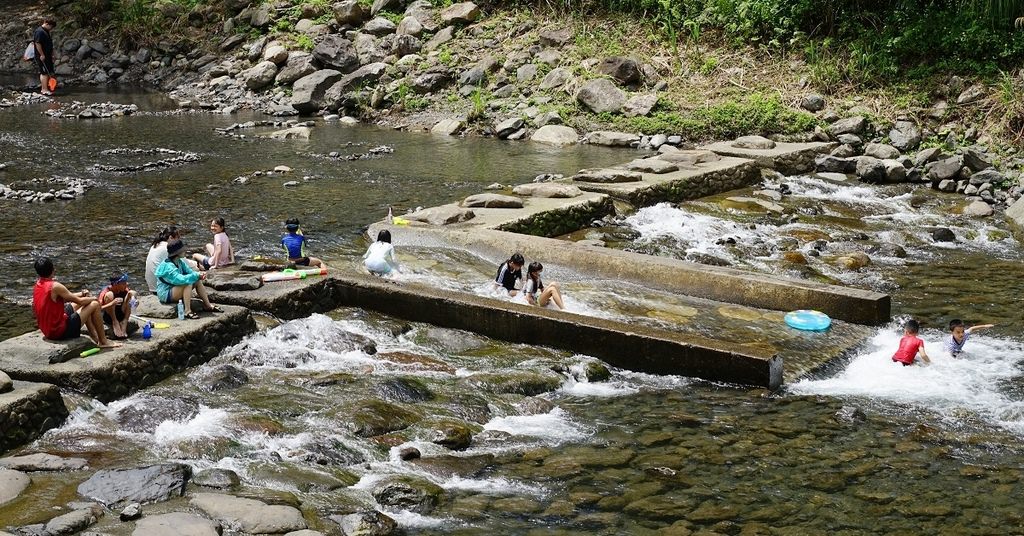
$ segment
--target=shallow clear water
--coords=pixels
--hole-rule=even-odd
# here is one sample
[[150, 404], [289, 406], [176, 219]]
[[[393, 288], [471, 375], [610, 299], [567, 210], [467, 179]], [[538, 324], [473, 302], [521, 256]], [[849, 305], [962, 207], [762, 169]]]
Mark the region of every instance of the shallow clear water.
[[[1020, 247], [999, 226], [948, 217], [952, 199], [929, 195], [918, 209], [901, 187], [882, 188], [785, 178], [795, 193], [783, 202], [802, 215], [799, 223], [722, 208], [717, 199], [644, 209], [627, 222], [641, 237], [610, 244], [665, 255], [709, 254], [752, 269], [834, 281], [894, 293], [894, 312], [923, 317], [928, 353], [937, 354], [945, 315], [956, 313], [971, 322], [996, 321], [1000, 326], [971, 340], [966, 358], [922, 368], [893, 367], [888, 358], [898, 339], [896, 325], [866, 331], [863, 349], [835, 367], [773, 395], [762, 390], [614, 370], [607, 381], [586, 381], [589, 357], [502, 342], [348, 309], [273, 326], [248, 338], [207, 364], [109, 405], [69, 393], [70, 422], [17, 452], [86, 456], [93, 470], [171, 460], [237, 471], [246, 490], [264, 498], [295, 494], [312, 523], [334, 514], [374, 507], [389, 512], [410, 534], [655, 534], [659, 529], [726, 534], [1004, 534], [1024, 532], [1020, 515], [1024, 387], [1018, 308], [1013, 303]], [[23, 301], [33, 280], [29, 259], [40, 252], [59, 256], [63, 280], [96, 288], [106, 272], [121, 266], [140, 279], [148, 234], [171, 220], [191, 228], [189, 244], [205, 241], [205, 220], [223, 214], [239, 254], [274, 253], [281, 219], [297, 214], [325, 256], [356, 262], [362, 227], [380, 218], [389, 203], [401, 209], [450, 201], [493, 182], [523, 182], [542, 172], [562, 172], [629, 159], [627, 153], [586, 148], [567, 153], [487, 140], [458, 140], [375, 129], [317, 125], [309, 142], [228, 138], [212, 132], [241, 118], [203, 115], [153, 115], [88, 122], [49, 119], [36, 108], [0, 110], [2, 161], [12, 164], [0, 178], [5, 183], [55, 174], [93, 177], [101, 184], [80, 200], [37, 206], [0, 201], [0, 295]], [[607, 301], [601, 283], [553, 266], [545, 275], [566, 282], [571, 309], [673, 329], [766, 341], [794, 354], [811, 351], [777, 329], [763, 310], [719, 310], [716, 304], [634, 288]], [[486, 293], [491, 264], [465, 252], [411, 248], [399, 252], [411, 279], [465, 292]], [[0, 527], [46, 521], [76, 497], [75, 488], [91, 471], [35, 475], [30, 493], [0, 509]], [[414, 475], [444, 488], [441, 505], [426, 514], [379, 506], [371, 493], [380, 480], [394, 474]], [[202, 161], [156, 172], [120, 175], [88, 171], [94, 163], [138, 164], [141, 158], [100, 154], [119, 146], [196, 151]], [[901, 243], [907, 258], [872, 253], [872, 265], [855, 273], [833, 267], [831, 257], [867, 244]], [[306, 153], [358, 152], [383, 143], [396, 147], [393, 156], [352, 162], [324, 161]], [[437, 430], [454, 423], [472, 430], [471, 447], [454, 452], [433, 443]], [[781, 260], [785, 249], [803, 250], [824, 232], [829, 248], [796, 268]], [[226, 364], [245, 370], [250, 381], [233, 389], [213, 389], [213, 376]], [[0, 303], [0, 329], [11, 335], [27, 329], [26, 311]], [[929, 244], [922, 226], [950, 225], [962, 240], [954, 248]], [[240, 186], [232, 178], [283, 164], [296, 169], [290, 176], [260, 177]], [[130, 534], [132, 526], [107, 515], [94, 530], [119, 536]], [[147, 514], [188, 508], [178, 500], [146, 507]], [[400, 461], [399, 449], [420, 448], [422, 460]], [[305, 175], [320, 177], [287, 190], [279, 185]]]

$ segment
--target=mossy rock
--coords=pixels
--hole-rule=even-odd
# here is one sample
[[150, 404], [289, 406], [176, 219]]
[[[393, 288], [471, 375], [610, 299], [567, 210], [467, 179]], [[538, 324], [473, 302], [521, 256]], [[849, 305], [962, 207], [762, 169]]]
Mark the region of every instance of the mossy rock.
[[556, 390], [562, 385], [563, 378], [555, 373], [519, 372], [510, 372], [506, 373], [482, 373], [474, 374], [464, 379], [471, 387], [497, 394], [506, 393], [513, 393], [531, 396]]
[[379, 399], [366, 399], [357, 404], [338, 411], [337, 415], [345, 421], [353, 432], [360, 437], [369, 437], [381, 435], [405, 429], [419, 421], [421, 417], [413, 412], [394, 404], [389, 403]]
[[594, 360], [596, 361], [589, 361], [584, 364], [584, 375], [588, 382], [600, 382], [609, 380], [612, 376], [611, 372], [604, 363]]
[[266, 483], [274, 487], [287, 487], [297, 489], [305, 493], [331, 491], [350, 486], [359, 480], [358, 476], [343, 470], [320, 471], [306, 466], [285, 462], [271, 462], [273, 463], [260, 464], [250, 467], [250, 475], [254, 480]]
[[377, 483], [372, 492], [373, 497], [383, 506], [405, 509], [414, 512], [425, 515], [431, 512], [444, 502], [445, 494], [444, 489], [423, 478], [402, 475], [388, 478]]
[[434, 427], [434, 436], [431, 442], [453, 450], [464, 450], [470, 446], [474, 434], [468, 425], [457, 421], [447, 420], [437, 423]]

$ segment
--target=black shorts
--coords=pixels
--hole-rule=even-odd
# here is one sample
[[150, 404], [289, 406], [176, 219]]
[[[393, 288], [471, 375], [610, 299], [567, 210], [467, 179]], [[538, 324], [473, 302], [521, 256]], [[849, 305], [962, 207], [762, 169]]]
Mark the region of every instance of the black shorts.
[[76, 338], [81, 336], [81, 331], [82, 325], [80, 315], [75, 311], [71, 304], [65, 304], [65, 312], [67, 315], [65, 332], [56, 340], [66, 340]]
[[308, 257], [304, 257], [294, 260], [290, 260], [291, 263], [296, 265], [299, 266], [309, 266], [310, 264], [310, 258]]
[[41, 61], [38, 57], [33, 58], [33, 62], [37, 69], [39, 74], [44, 75], [51, 75], [55, 72], [52, 56], [46, 58], [46, 62]]
[[[125, 313], [120, 306], [115, 305], [113, 309], [114, 311], [114, 317], [119, 321], [123, 321], [125, 317]], [[113, 321], [108, 312], [105, 309], [102, 314], [103, 320], [106, 325], [112, 326]]]

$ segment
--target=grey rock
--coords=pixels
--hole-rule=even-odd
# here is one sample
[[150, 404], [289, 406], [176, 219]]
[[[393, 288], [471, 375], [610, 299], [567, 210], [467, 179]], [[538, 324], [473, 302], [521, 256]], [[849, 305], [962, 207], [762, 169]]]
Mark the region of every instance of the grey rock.
[[139, 518], [142, 514], [142, 506], [138, 503], [131, 503], [123, 508], [119, 515], [119, 520], [123, 522], [126, 521], [131, 521]]
[[538, 87], [543, 90], [558, 89], [564, 86], [568, 81], [572, 79], [572, 74], [568, 69], [562, 68], [555, 68], [546, 74], [540, 83]]
[[877, 158], [869, 156], [862, 156], [857, 159], [855, 170], [858, 177], [862, 180], [869, 182], [875, 182], [877, 183], [886, 181], [886, 170], [885, 166], [881, 160]]
[[667, 136], [663, 134], [657, 134], [652, 136], [649, 143], [653, 149], [657, 149], [663, 145], [667, 144]]
[[345, 0], [340, 2], [333, 4], [332, 8], [335, 19], [339, 25], [353, 27], [357, 26], [367, 19], [368, 13], [361, 3], [356, 0]]
[[199, 471], [193, 479], [193, 483], [200, 486], [221, 489], [229, 489], [234, 488], [240, 485], [240, 480], [237, 474], [233, 471], [226, 469], [213, 468]]
[[524, 120], [518, 117], [514, 117], [505, 120], [495, 126], [494, 129], [496, 136], [500, 139], [507, 139], [509, 136], [523, 128], [525, 123]]
[[[289, 54], [287, 49], [283, 46], [278, 44], [273, 44], [266, 47], [263, 52], [262, 57], [263, 60], [272, 62], [276, 65], [280, 65], [286, 62]], [[211, 61], [216, 58], [211, 57]]]
[[287, 85], [292, 83], [299, 79], [314, 73], [317, 71], [311, 54], [304, 52], [290, 52], [284, 67], [279, 70], [275, 79], [276, 84]]
[[970, 175], [969, 184], [977, 186], [987, 183], [1002, 184], [1007, 178], [1001, 173], [993, 169], [986, 169]]
[[390, 536], [398, 531], [398, 526], [395, 520], [380, 512], [376, 511], [370, 511], [351, 514], [342, 516], [342, 515], [331, 516], [329, 519], [339, 524], [344, 534], [353, 536], [357, 535], [362, 536]]
[[972, 184], [968, 184], [963, 190], [963, 194], [966, 196], [972, 196], [978, 194], [979, 190], [978, 186]]
[[756, 190], [752, 193], [757, 196], [764, 197], [772, 201], [777, 202], [782, 202], [783, 196], [781, 192], [777, 190]]
[[537, 129], [530, 139], [535, 142], [558, 146], [565, 146], [577, 144], [579, 140], [579, 134], [572, 128], [567, 126], [552, 124], [547, 124]]
[[948, 179], [952, 179], [958, 176], [962, 167], [962, 161], [960, 157], [951, 157], [946, 159], [935, 162], [929, 165], [928, 169], [927, 176], [931, 181], [936, 182]]
[[576, 99], [588, 109], [595, 113], [618, 113], [626, 102], [626, 94], [609, 80], [602, 78], [586, 81], [576, 95]]
[[450, 26], [440, 30], [424, 45], [423, 49], [425, 52], [429, 52], [433, 51], [452, 40], [454, 35], [454, 28]]
[[914, 157], [913, 164], [915, 167], [919, 167], [942, 158], [942, 152], [940, 148], [934, 147], [932, 148], [924, 149], [918, 152]]
[[465, 123], [463, 121], [456, 119], [444, 119], [434, 125], [431, 130], [432, 133], [449, 136], [457, 134], [465, 127]]
[[1016, 229], [1024, 228], [1024, 197], [1021, 197], [1011, 204], [1006, 211], [1006, 216], [1010, 223], [1015, 226]]
[[415, 93], [422, 94], [432, 93], [448, 85], [451, 81], [450, 76], [444, 72], [427, 72], [412, 79], [410, 85]]
[[642, 116], [646, 116], [650, 114], [653, 108], [657, 105], [659, 98], [656, 94], [640, 94], [630, 97], [624, 104], [622, 110], [623, 115], [629, 117]]
[[269, 85], [273, 82], [278, 70], [277, 64], [271, 61], [263, 61], [239, 74], [241, 78], [249, 89], [258, 90], [263, 88]]
[[396, 33], [402, 35], [408, 35], [418, 37], [424, 32], [424, 29], [418, 18], [411, 16], [406, 16], [401, 20], [396, 29]]
[[964, 165], [965, 165], [971, 170], [975, 172], [981, 171], [993, 167], [993, 164], [990, 158], [985, 154], [974, 148], [969, 148], [964, 151], [963, 158]]
[[897, 121], [889, 133], [889, 138], [892, 145], [897, 149], [904, 152], [916, 149], [919, 145], [922, 138], [920, 129], [912, 122], [908, 121]]
[[164, 319], [176, 318], [176, 309], [174, 305], [160, 303], [156, 295], [149, 294], [139, 297], [139, 303], [136, 310], [136, 314], [145, 318]]
[[[232, 364], [223, 364], [214, 367], [207, 373], [203, 375], [201, 382], [203, 387], [212, 392], [237, 388], [249, 382], [249, 376], [244, 370]], [[193, 477], [194, 482], [197, 477]]]
[[132, 536], [220, 536], [223, 531], [220, 523], [191, 514], [182, 512], [171, 513], [147, 516], [137, 521]]
[[[84, 469], [88, 464], [87, 460], [83, 458], [65, 458], [45, 453], [38, 453], [28, 455], [0, 458], [0, 467], [21, 471], [69, 471]], [[6, 374], [0, 372], [0, 376], [6, 376]]]
[[569, 184], [551, 183], [528, 183], [514, 187], [513, 192], [518, 195], [531, 197], [550, 198], [573, 198], [582, 195], [582, 191], [578, 187]]
[[646, 173], [661, 174], [677, 171], [679, 168], [678, 164], [655, 158], [633, 160], [625, 165], [626, 169], [633, 171], [637, 171]]
[[643, 180], [642, 174], [638, 172], [612, 169], [585, 169], [580, 171], [570, 179], [579, 182], [598, 183], [613, 183], [638, 182]]
[[398, 35], [393, 38], [391, 51], [394, 55], [399, 58], [418, 53], [422, 48], [422, 42], [417, 38], [411, 35]]
[[191, 470], [188, 465], [177, 463], [168, 463], [129, 469], [100, 471], [78, 486], [78, 494], [97, 501], [111, 508], [121, 507], [129, 502], [147, 503], [167, 500], [175, 496], [180, 496], [184, 494], [185, 485], [191, 474]]
[[198, 493], [191, 499], [190, 504], [224, 525], [237, 528], [243, 532], [255, 534], [276, 534], [305, 529], [307, 525], [300, 511], [292, 506], [282, 505], [268, 505], [258, 500], [235, 497], [230, 495], [207, 493]]
[[900, 151], [891, 145], [878, 143], [868, 143], [864, 148], [864, 155], [880, 159], [894, 159], [900, 156]]
[[[246, 38], [246, 34], [234, 34], [229, 36], [220, 42], [218, 49], [222, 52], [227, 52], [236, 48], [244, 42]], [[149, 58], [143, 58], [137, 55], [134, 58], [137, 63], [148, 63]]]
[[617, 82], [624, 85], [635, 85], [641, 82], [643, 78], [643, 74], [639, 64], [634, 60], [630, 58], [620, 57], [609, 57], [604, 59], [594, 67], [597, 73], [609, 76]]
[[984, 98], [986, 94], [985, 86], [978, 84], [969, 87], [961, 92], [957, 98], [957, 105], [964, 105], [977, 102]]
[[301, 127], [294, 127], [278, 130], [265, 135], [266, 138], [283, 140], [288, 139], [309, 139], [311, 134], [311, 127], [299, 126]]
[[776, 148], [776, 142], [761, 136], [752, 135], [739, 137], [731, 145], [732, 147], [739, 148], [761, 150], [768, 150]]
[[532, 80], [536, 77], [538, 70], [538, 65], [531, 63], [520, 66], [516, 71], [516, 78], [519, 83], [527, 82]]
[[301, 113], [307, 114], [315, 112], [324, 106], [323, 99], [328, 89], [341, 79], [342, 73], [336, 70], [324, 69], [299, 79], [293, 84], [292, 106]]
[[333, 110], [339, 108], [339, 103], [347, 92], [355, 89], [362, 85], [377, 81], [386, 71], [389, 66], [385, 63], [372, 63], [374, 64], [364, 65], [353, 72], [344, 76], [326, 91], [323, 98], [323, 101], [327, 107]]
[[359, 67], [359, 59], [352, 42], [338, 35], [332, 34], [324, 37], [314, 48], [312, 52], [313, 57], [322, 64], [343, 73], [348, 73], [355, 70]]
[[[14, 389], [13, 382], [9, 376], [4, 372], [0, 370], [0, 394], [6, 393], [11, 391]], [[4, 459], [0, 459], [0, 467], [4, 467]], [[0, 192], [0, 197], [3, 197], [2, 192]]]
[[487, 193], [489, 194], [475, 194], [463, 199], [462, 206], [474, 208], [523, 208], [523, 200], [519, 197]]
[[825, 108], [825, 100], [820, 94], [809, 94], [801, 98], [800, 107], [811, 112], [817, 112]]
[[856, 170], [857, 162], [852, 159], [842, 158], [829, 155], [820, 155], [815, 158], [815, 169], [820, 172], [844, 173], [852, 173]]
[[885, 170], [885, 181], [889, 183], [896, 183], [905, 182], [907, 178], [907, 168], [899, 160], [892, 159], [881, 160]]
[[835, 157], [842, 158], [849, 158], [857, 155], [857, 150], [851, 145], [847, 144], [843, 144], [838, 146], [830, 152], [830, 155]]
[[379, 39], [372, 34], [364, 33], [359, 33], [354, 36], [353, 41], [357, 56], [360, 64], [365, 65], [373, 63], [381, 62], [388, 56], [381, 47]]
[[392, 477], [379, 482], [372, 491], [373, 496], [380, 505], [404, 509], [422, 514], [428, 514], [438, 506], [444, 495], [444, 490], [438, 486], [424, 479], [415, 477]]
[[860, 136], [853, 134], [847, 134], [849, 133], [836, 136], [837, 141], [842, 144], [851, 146], [855, 148], [863, 147], [863, 141]]
[[476, 86], [481, 85], [485, 81], [487, 74], [487, 70], [481, 66], [477, 65], [468, 69], [459, 75], [458, 82], [462, 85]]
[[31, 481], [30, 477], [22, 472], [8, 469], [0, 469], [0, 505], [3, 505], [19, 497], [23, 491], [27, 488]]
[[540, 43], [545, 46], [549, 46], [560, 47], [565, 45], [574, 39], [574, 34], [572, 29], [567, 27], [560, 27], [558, 28], [546, 28], [541, 30], [538, 35]]
[[83, 530], [96, 523], [98, 519], [103, 513], [100, 509], [95, 510], [91, 508], [81, 508], [56, 517], [48, 521], [44, 527], [45, 534], [55, 536], [61, 536], [73, 534]]
[[596, 131], [586, 134], [585, 139], [589, 144], [594, 145], [616, 147], [629, 147], [639, 143], [641, 137], [637, 134], [608, 131]]
[[481, 13], [477, 5], [472, 2], [463, 2], [454, 4], [441, 11], [440, 16], [441, 20], [446, 24], [467, 24], [473, 22], [478, 19]]
[[408, 220], [421, 222], [437, 226], [455, 224], [475, 218], [475, 214], [472, 210], [463, 208], [453, 205], [443, 205], [445, 206], [433, 207], [416, 211], [402, 216]]
[[838, 136], [842, 134], [853, 134], [860, 135], [866, 130], [867, 124], [866, 118], [862, 116], [853, 116], [835, 121], [829, 128], [829, 132], [834, 136]]
[[268, 26], [272, 20], [270, 11], [271, 7], [269, 4], [262, 4], [253, 13], [250, 20], [250, 25], [256, 28], [264, 28]]
[[939, 180], [937, 187], [940, 191], [947, 192], [951, 193], [956, 191], [957, 187], [956, 181], [949, 179]]
[[380, 37], [392, 34], [399, 28], [396, 25], [386, 18], [382, 16], [378, 16], [362, 27], [362, 31], [368, 34]]
[[558, 65], [561, 61], [562, 57], [561, 52], [553, 48], [547, 48], [538, 53], [535, 58], [538, 63], [554, 66]]

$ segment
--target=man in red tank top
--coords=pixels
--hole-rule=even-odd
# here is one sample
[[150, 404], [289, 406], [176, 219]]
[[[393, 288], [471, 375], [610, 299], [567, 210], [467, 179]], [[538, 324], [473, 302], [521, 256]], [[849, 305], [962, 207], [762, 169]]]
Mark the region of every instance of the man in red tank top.
[[35, 285], [33, 295], [33, 308], [39, 329], [47, 339], [56, 340], [72, 339], [80, 336], [83, 320], [93, 341], [101, 348], [113, 348], [122, 346], [117, 343], [111, 343], [106, 337], [100, 311], [100, 304], [95, 298], [89, 297], [87, 290], [73, 294], [63, 285], [53, 279], [54, 267], [50, 258], [43, 257], [36, 260], [34, 266], [39, 278]]

